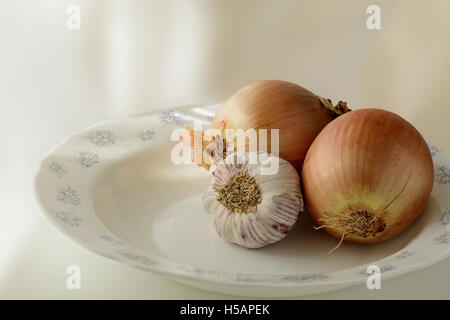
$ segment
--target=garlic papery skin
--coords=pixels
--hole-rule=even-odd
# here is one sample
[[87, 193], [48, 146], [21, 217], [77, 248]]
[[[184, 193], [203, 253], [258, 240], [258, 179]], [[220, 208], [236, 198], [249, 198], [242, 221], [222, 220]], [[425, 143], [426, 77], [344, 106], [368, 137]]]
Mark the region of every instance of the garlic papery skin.
[[[203, 205], [218, 235], [227, 241], [234, 243], [247, 248], [259, 248], [276, 242], [285, 237], [297, 220], [299, 212], [303, 211], [303, 201], [300, 188], [300, 179], [295, 168], [288, 161], [257, 151], [257, 161], [252, 161], [251, 153], [239, 152], [230, 155], [212, 170], [213, 178], [208, 188], [204, 193], [202, 199]], [[275, 174], [265, 175], [261, 173], [266, 163], [274, 160], [278, 160], [278, 170]]]

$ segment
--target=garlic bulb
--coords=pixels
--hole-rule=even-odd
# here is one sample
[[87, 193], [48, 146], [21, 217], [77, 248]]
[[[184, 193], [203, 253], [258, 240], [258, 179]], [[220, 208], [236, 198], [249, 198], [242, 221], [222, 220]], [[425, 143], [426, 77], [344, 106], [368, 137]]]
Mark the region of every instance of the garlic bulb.
[[[208, 188], [203, 195], [203, 205], [217, 233], [226, 240], [248, 248], [259, 248], [278, 241], [285, 237], [297, 219], [299, 212], [303, 210], [303, 202], [300, 189], [300, 180], [296, 170], [288, 161], [261, 152], [253, 153], [238, 152], [230, 155], [212, 170], [213, 178]], [[265, 175], [264, 170], [266, 163], [278, 163], [278, 171], [273, 174]]]

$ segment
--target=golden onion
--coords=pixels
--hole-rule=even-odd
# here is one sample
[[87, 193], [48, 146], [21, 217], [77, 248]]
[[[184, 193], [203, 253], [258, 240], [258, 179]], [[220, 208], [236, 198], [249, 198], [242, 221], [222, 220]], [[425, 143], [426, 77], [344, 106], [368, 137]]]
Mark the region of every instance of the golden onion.
[[[267, 142], [267, 152], [271, 151], [270, 129], [279, 129], [279, 157], [289, 161], [298, 171], [301, 167], [308, 149], [319, 132], [331, 121], [339, 115], [348, 111], [345, 102], [340, 101], [334, 108], [330, 101], [322, 98], [294, 83], [277, 80], [264, 80], [249, 85], [239, 90], [220, 107], [212, 121], [211, 128], [217, 129], [223, 132], [227, 129], [267, 129], [268, 133]], [[189, 127], [191, 137], [195, 134]], [[209, 168], [209, 163], [203, 163], [205, 167]], [[190, 139], [188, 143], [192, 144], [194, 139]], [[203, 150], [208, 143], [204, 142]]]
[[326, 126], [311, 145], [303, 165], [302, 176], [306, 206], [315, 222], [328, 233], [342, 240], [360, 243], [376, 243], [396, 236], [415, 221], [425, 206], [433, 185], [433, 163], [427, 144], [419, 132], [409, 123], [401, 117], [391, 112], [377, 109], [363, 109], [350, 112], [338, 118]]

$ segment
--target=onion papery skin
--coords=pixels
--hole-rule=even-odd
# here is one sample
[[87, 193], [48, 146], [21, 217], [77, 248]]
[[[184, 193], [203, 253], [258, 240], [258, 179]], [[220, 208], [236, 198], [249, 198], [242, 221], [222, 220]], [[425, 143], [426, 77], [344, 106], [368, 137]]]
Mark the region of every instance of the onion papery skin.
[[[317, 224], [333, 236], [340, 238], [345, 234], [344, 240], [359, 243], [375, 243], [394, 237], [415, 221], [424, 208], [431, 192], [433, 183], [433, 164], [431, 154], [425, 141], [419, 132], [408, 122], [394, 113], [378, 109], [361, 109], [344, 114], [326, 126], [312, 144], [307, 154], [302, 171], [305, 201], [308, 211]], [[365, 238], [348, 232], [349, 227], [327, 227], [325, 222], [332, 217], [358, 211], [368, 211], [386, 224], [383, 230]]]
[[313, 93], [294, 83], [277, 80], [264, 80], [249, 85], [239, 90], [222, 105], [217, 112], [210, 127], [221, 130], [228, 129], [268, 129], [267, 150], [258, 150], [270, 152], [270, 129], [279, 129], [279, 157], [289, 161], [298, 171], [301, 167], [309, 147], [319, 132], [330, 122], [334, 119], [335, 115], [321, 103], [320, 99]]

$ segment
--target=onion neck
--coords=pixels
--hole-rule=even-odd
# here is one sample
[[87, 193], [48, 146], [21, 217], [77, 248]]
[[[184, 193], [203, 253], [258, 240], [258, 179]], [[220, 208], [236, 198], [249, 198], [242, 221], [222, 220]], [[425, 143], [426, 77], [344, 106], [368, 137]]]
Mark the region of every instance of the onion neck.
[[331, 111], [334, 116], [337, 117], [343, 114], [351, 111], [351, 109], [347, 107], [347, 102], [345, 102], [340, 100], [335, 106], [332, 105], [332, 101], [329, 99], [324, 98], [320, 96], [317, 96], [324, 107]]

